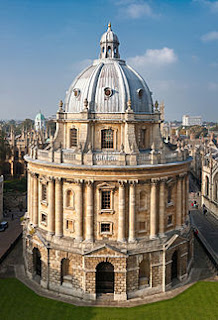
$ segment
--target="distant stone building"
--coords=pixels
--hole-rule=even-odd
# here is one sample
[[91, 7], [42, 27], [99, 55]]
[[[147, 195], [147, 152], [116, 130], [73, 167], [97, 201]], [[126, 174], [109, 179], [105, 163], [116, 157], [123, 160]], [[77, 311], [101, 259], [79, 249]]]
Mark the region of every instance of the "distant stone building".
[[157, 104], [154, 108], [150, 91], [143, 78], [119, 57], [119, 41], [109, 23], [108, 30], [103, 35], [100, 42], [100, 59], [95, 61], [75, 79], [66, 94], [65, 105], [61, 101], [57, 115], [55, 136], [44, 149], [33, 143], [26, 158], [28, 169], [28, 209], [23, 224], [24, 254], [27, 275], [32, 279], [40, 282], [41, 286], [62, 293], [86, 299], [95, 299], [106, 292], [114, 300], [123, 300], [163, 292], [178, 282], [184, 283], [192, 267], [193, 247], [192, 236], [188, 216], [189, 168], [191, 160], [186, 150], [179, 145], [172, 150], [169, 144], [164, 143], [160, 133], [161, 115]]
[[0, 176], [0, 222], [3, 218], [3, 190], [4, 178], [3, 176], [4, 175]]
[[218, 149], [217, 147], [211, 139], [210, 144], [205, 146], [203, 155], [202, 160], [202, 204], [204, 204], [208, 210], [215, 214], [218, 218]]
[[200, 125], [201, 127], [202, 123], [202, 117], [200, 116], [194, 116], [184, 115], [182, 119], [182, 125], [185, 126], [189, 126]]

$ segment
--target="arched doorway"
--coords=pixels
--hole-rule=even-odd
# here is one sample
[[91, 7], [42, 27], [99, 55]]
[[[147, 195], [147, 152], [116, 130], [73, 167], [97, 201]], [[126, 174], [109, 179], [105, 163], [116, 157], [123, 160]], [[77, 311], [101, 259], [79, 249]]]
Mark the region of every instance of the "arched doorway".
[[96, 268], [96, 292], [97, 294], [102, 293], [113, 293], [114, 291], [114, 268], [112, 264], [108, 262], [102, 262], [98, 264]]
[[64, 258], [64, 259], [61, 260], [61, 285], [64, 281], [65, 283], [67, 279], [67, 275], [69, 275], [69, 259]]
[[41, 277], [41, 255], [39, 250], [37, 249], [39, 248], [34, 248], [33, 251], [33, 263], [34, 273], [39, 276]]
[[176, 279], [177, 279], [178, 262], [178, 253], [179, 252], [175, 251], [172, 256], [172, 260], [171, 275], [171, 280]]

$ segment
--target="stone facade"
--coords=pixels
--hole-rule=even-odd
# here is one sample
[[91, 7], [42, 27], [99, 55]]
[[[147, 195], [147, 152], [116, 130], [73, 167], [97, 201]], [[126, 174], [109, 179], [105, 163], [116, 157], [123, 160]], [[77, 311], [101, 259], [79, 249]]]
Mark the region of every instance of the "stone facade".
[[0, 177], [0, 222], [3, 218], [3, 191], [4, 179], [3, 175], [1, 176]]
[[[47, 148], [43, 149], [32, 146], [26, 158], [28, 169], [28, 209], [24, 221], [24, 252], [27, 273], [30, 278], [40, 282], [42, 286], [58, 292], [88, 299], [95, 299], [103, 293], [111, 294], [115, 300], [124, 300], [139, 296], [162, 292], [168, 287], [173, 285], [173, 280], [184, 281], [190, 270], [192, 255], [190, 248], [192, 237], [188, 216], [188, 173], [191, 160], [186, 151], [179, 146], [173, 151], [168, 144], [164, 143], [160, 133], [161, 117], [159, 109], [150, 105], [151, 95], [148, 88], [136, 72], [133, 77], [138, 78], [128, 88], [124, 78], [119, 73], [119, 82], [116, 88], [110, 88], [107, 72], [102, 74], [106, 88], [101, 88], [105, 98], [101, 100], [104, 106], [99, 107], [94, 100], [85, 100], [80, 110], [80, 101], [78, 100], [75, 109], [68, 90], [67, 96], [70, 106], [64, 106], [61, 101], [57, 115], [56, 135]], [[102, 111], [110, 105], [115, 89], [132, 93], [135, 103], [131, 104], [131, 93], [126, 107], [119, 105], [121, 112], [114, 112], [116, 105], [106, 113]], [[92, 91], [99, 90], [98, 99], [102, 98], [101, 91], [97, 86], [99, 73], [93, 72], [94, 81], [91, 76], [88, 89], [83, 86], [82, 80], [78, 77], [70, 91], [79, 100], [82, 89]], [[125, 62], [119, 59], [116, 52], [116, 58], [101, 58], [97, 69], [108, 68], [108, 72], [126, 72]], [[119, 43], [110, 26], [106, 35], [116, 49]], [[141, 98], [143, 94], [150, 96], [144, 98], [144, 113]], [[143, 86], [134, 91], [137, 84]], [[106, 45], [102, 39], [101, 46]]]
[[212, 140], [211, 140], [209, 144], [205, 145], [202, 155], [202, 204], [203, 206], [204, 204], [207, 209], [218, 217], [218, 149], [216, 145]]

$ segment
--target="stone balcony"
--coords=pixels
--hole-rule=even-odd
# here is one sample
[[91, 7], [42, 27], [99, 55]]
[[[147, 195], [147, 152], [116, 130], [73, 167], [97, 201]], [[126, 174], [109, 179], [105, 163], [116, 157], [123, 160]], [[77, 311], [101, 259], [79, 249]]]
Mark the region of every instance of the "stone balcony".
[[74, 165], [86, 165], [109, 166], [126, 166], [147, 165], [151, 165], [169, 163], [174, 163], [184, 161], [188, 159], [188, 151], [185, 149], [182, 150], [177, 148], [174, 152], [166, 147], [165, 147], [160, 150], [148, 150], [140, 152], [133, 152], [129, 154], [121, 151], [97, 151], [89, 150], [88, 152], [84, 152], [78, 149], [66, 149], [60, 148], [55, 151], [52, 147], [48, 147], [45, 149], [40, 149], [35, 146], [30, 148], [28, 156], [33, 159], [53, 163], [59, 164]]

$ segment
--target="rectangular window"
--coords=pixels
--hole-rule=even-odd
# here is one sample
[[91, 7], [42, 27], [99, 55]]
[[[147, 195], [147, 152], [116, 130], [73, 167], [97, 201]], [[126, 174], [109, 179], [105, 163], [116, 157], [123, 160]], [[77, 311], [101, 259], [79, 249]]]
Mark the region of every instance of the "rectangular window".
[[101, 233], [110, 233], [110, 223], [101, 223]]
[[41, 223], [45, 225], [47, 225], [47, 215], [43, 213], [41, 215]]
[[74, 222], [71, 220], [66, 220], [66, 229], [72, 232], [74, 231]]
[[102, 150], [104, 148], [109, 149], [113, 149], [113, 130], [111, 129], [106, 129], [101, 131], [101, 146]]
[[172, 225], [172, 215], [169, 215], [167, 218], [167, 225]]
[[70, 146], [73, 147], [77, 147], [77, 129], [74, 128], [70, 130]]
[[146, 229], [146, 222], [144, 221], [140, 221], [139, 224], [139, 231], [145, 231]]
[[102, 191], [102, 209], [110, 209], [111, 207], [111, 191]]

